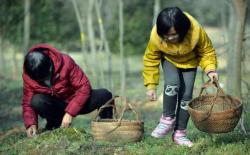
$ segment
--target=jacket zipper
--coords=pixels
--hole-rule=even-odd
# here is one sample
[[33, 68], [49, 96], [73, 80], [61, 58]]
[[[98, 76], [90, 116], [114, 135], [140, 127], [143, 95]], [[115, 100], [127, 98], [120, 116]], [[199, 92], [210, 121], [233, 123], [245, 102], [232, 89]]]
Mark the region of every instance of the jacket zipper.
[[51, 85], [50, 89], [51, 91], [51, 95], [54, 96], [54, 94], [55, 94], [53, 89], [53, 85], [57, 79], [58, 79], [60, 75], [59, 74], [55, 74], [57, 75], [51, 80]]

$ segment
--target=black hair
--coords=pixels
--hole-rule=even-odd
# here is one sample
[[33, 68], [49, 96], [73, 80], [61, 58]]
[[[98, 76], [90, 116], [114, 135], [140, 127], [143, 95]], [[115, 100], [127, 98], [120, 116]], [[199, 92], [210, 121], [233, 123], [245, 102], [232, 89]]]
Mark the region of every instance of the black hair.
[[176, 31], [179, 35], [179, 41], [182, 42], [189, 29], [191, 24], [189, 19], [188, 18], [183, 12], [180, 8], [176, 7], [169, 7], [164, 9], [159, 13], [156, 24], [157, 28], [157, 32], [158, 34], [162, 39], [168, 33], [171, 27], [174, 27]]
[[24, 68], [26, 72], [30, 77], [31, 78], [35, 80], [39, 80], [44, 78], [48, 76], [50, 73], [52, 68], [53, 71], [53, 64], [51, 58], [42, 51], [31, 51], [33, 52], [29, 52], [25, 57], [24, 64]]

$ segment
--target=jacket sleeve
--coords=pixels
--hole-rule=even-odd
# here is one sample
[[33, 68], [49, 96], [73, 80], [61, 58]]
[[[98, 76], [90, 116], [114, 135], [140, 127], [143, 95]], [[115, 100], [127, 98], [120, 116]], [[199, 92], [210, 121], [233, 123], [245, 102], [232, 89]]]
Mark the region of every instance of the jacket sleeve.
[[160, 72], [159, 67], [161, 60], [161, 53], [157, 48], [152, 42], [153, 41], [149, 41], [148, 45], [145, 52], [143, 59], [144, 68], [143, 70], [144, 84], [147, 88], [148, 89], [155, 89], [158, 84], [159, 84], [159, 80]]
[[206, 73], [212, 70], [216, 70], [217, 64], [217, 60], [215, 50], [213, 46], [211, 41], [203, 28], [201, 28], [200, 31], [200, 37], [197, 46], [198, 53], [199, 65]]
[[66, 112], [72, 116], [76, 116], [80, 110], [84, 107], [84, 105], [87, 101], [90, 95], [91, 88], [90, 83], [87, 77], [79, 66], [71, 59], [72, 63], [72, 69], [69, 76], [71, 84], [74, 88], [75, 89], [75, 93], [74, 96], [67, 106], [65, 110], [65, 112]]
[[22, 112], [25, 127], [27, 128], [32, 125], [37, 125], [38, 123], [38, 117], [34, 110], [31, 108], [30, 104], [32, 97], [34, 94], [33, 90], [26, 84], [25, 80], [22, 82], [24, 83], [23, 90], [22, 108], [23, 114]]

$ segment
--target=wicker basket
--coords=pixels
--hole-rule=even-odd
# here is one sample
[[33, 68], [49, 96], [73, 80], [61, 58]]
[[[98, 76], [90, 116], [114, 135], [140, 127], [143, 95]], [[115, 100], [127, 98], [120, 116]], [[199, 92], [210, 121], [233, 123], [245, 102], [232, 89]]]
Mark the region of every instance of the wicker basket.
[[[126, 103], [126, 104], [123, 110], [119, 119], [116, 118], [112, 119], [99, 119], [98, 121], [97, 117], [99, 114], [103, 109], [103, 108], [112, 106], [114, 111], [114, 116], [116, 116], [116, 108], [115, 106], [110, 104], [111, 102], [115, 101], [115, 98], [121, 98], [119, 97], [115, 97], [112, 99], [99, 109], [96, 116], [93, 120], [91, 124], [92, 135], [96, 141], [118, 142], [120, 142], [124, 143], [140, 141], [142, 139], [144, 132], [144, 122], [140, 120], [138, 114], [134, 109], [131, 104]], [[133, 112], [136, 116], [136, 120], [125, 120], [123, 119], [124, 113], [129, 110], [132, 110]]]
[[[233, 131], [233, 130], [236, 126], [241, 116], [243, 106], [239, 100], [229, 95], [224, 94], [224, 92], [217, 82], [211, 84], [207, 82], [208, 83], [205, 83], [201, 89], [199, 96], [195, 98], [190, 102], [188, 110], [190, 114], [192, 120], [195, 126], [201, 131], [209, 133], [225, 133]], [[202, 95], [203, 91], [207, 88], [212, 86], [216, 87], [218, 93], [214, 94], [208, 94]]]

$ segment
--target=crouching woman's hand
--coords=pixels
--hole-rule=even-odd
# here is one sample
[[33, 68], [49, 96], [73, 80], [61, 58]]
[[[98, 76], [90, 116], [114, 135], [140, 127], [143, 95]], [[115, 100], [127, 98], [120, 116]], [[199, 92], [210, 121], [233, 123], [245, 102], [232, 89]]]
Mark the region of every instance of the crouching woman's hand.
[[35, 125], [31, 125], [28, 129], [27, 127], [26, 134], [27, 132], [27, 137], [31, 138], [32, 137], [36, 135], [37, 133], [37, 126]]
[[62, 121], [61, 126], [61, 127], [68, 128], [71, 124], [72, 120], [72, 116], [70, 114], [66, 113], [65, 114]]

